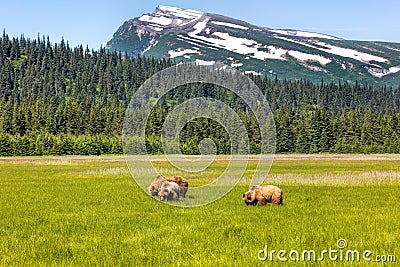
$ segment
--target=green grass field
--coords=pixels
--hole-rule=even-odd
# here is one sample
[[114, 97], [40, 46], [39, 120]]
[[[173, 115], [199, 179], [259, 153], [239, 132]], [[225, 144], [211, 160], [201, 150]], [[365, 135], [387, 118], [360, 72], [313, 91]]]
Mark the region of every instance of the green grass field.
[[[0, 266], [115, 266], [278, 266], [282, 264], [275, 253], [272, 260], [260, 261], [257, 257], [258, 252], [268, 245], [268, 254], [272, 250], [285, 250], [288, 266], [396, 266], [400, 261], [400, 155], [282, 155], [275, 158], [266, 184], [275, 184], [284, 190], [284, 206], [245, 206], [240, 195], [248, 189], [249, 177], [255, 167], [251, 161], [244, 177], [234, 189], [218, 201], [201, 207], [184, 208], [167, 205], [150, 198], [132, 179], [123, 157], [0, 158]], [[327, 253], [323, 261], [301, 260], [303, 250], [315, 250], [319, 259], [321, 250], [338, 249], [336, 242], [341, 238], [347, 240], [347, 247], [341, 251], [354, 250], [360, 251], [371, 250], [370, 262], [364, 261], [329, 260]], [[224, 167], [225, 159], [218, 159], [203, 173], [187, 175], [190, 185], [199, 185], [210, 181]], [[155, 158], [155, 165], [168, 171], [172, 169], [164, 160]], [[300, 261], [292, 261], [288, 255], [293, 249], [300, 253]], [[377, 256], [392, 262], [376, 262]]]

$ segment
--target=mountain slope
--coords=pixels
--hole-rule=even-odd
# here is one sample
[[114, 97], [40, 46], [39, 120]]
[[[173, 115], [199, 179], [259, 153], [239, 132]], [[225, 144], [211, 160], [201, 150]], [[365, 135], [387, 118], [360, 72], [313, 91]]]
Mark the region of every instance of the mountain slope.
[[153, 13], [143, 15], [125, 22], [106, 45], [106, 49], [126, 52], [132, 56], [142, 55], [160, 58], [172, 58], [178, 62], [183, 61], [196, 61], [205, 64], [219, 61], [233, 67], [237, 67], [243, 72], [290, 79], [305, 79], [318, 82], [322, 79], [326, 81], [338, 81], [354, 83], [356, 81], [381, 86], [385, 85], [397, 87], [400, 83], [400, 43], [373, 42], [346, 40], [327, 35], [294, 30], [278, 30], [253, 25], [246, 22], [220, 15], [166, 6], [158, 6]]

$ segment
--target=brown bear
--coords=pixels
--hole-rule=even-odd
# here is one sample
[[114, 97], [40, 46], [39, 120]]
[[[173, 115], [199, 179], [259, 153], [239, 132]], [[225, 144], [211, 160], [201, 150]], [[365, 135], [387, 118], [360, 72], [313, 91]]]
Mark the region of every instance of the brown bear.
[[265, 205], [266, 203], [270, 203], [273, 205], [279, 205], [283, 204], [282, 191], [279, 187], [273, 185], [263, 186], [259, 186], [255, 185], [257, 186], [252, 186], [249, 191], [243, 194], [242, 197], [246, 205], [257, 205], [258, 201], [261, 205]]
[[159, 196], [161, 201], [179, 200], [179, 185], [174, 182], [172, 182], [164, 181], [162, 184], [158, 193]]
[[161, 175], [158, 175], [149, 187], [148, 186], [148, 191], [151, 196], [158, 196], [159, 191], [161, 187], [162, 183], [166, 181], [165, 177]]
[[180, 197], [185, 197], [188, 190], [188, 180], [180, 176], [170, 176], [168, 177], [164, 177], [167, 181], [172, 182], [174, 182], [178, 184], [180, 188], [179, 187], [180, 191], [179, 193]]

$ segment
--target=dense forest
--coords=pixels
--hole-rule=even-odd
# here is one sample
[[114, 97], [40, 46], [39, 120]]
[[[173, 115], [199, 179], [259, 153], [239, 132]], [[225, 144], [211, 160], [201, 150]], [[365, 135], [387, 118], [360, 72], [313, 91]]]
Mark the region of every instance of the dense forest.
[[[51, 44], [47, 38], [27, 39], [23, 37], [10, 39], [4, 32], [0, 40], [0, 156], [25, 155], [65, 155], [76, 154], [91, 155], [123, 153], [121, 139], [122, 126], [126, 108], [132, 96], [144, 81], [155, 73], [175, 64], [172, 60], [137, 57], [133, 58], [116, 52], [110, 52], [102, 48], [97, 51], [77, 47], [73, 48], [63, 41], [59, 44]], [[313, 84], [307, 81], [270, 79], [258, 76], [250, 76], [267, 98], [274, 113], [277, 136], [277, 153], [317, 153], [324, 152], [347, 153], [400, 153], [400, 88], [373, 88], [367, 84], [325, 83]], [[188, 98], [196, 96], [205, 96], [217, 98], [234, 108], [245, 123], [250, 139], [252, 154], [259, 151], [259, 131], [252, 115], [247, 113], [239, 97], [230, 97], [229, 90], [208, 84], [190, 84], [175, 90], [161, 99], [149, 118], [147, 126], [147, 151], [154, 154], [162, 152], [160, 133], [163, 120], [174, 106]], [[229, 137], [221, 126], [209, 119], [197, 119], [187, 124], [181, 133], [181, 148], [184, 153], [191, 154], [199, 153], [198, 142], [207, 137], [214, 140], [220, 154], [230, 153]]]

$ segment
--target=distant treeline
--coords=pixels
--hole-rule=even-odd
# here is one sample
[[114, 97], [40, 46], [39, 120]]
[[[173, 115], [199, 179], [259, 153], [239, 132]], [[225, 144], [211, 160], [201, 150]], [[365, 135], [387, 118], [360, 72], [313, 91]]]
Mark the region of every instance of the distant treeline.
[[[4, 32], [0, 40], [0, 155], [28, 155], [117, 154], [122, 153], [121, 136], [124, 113], [133, 94], [145, 80], [155, 73], [175, 64], [170, 60], [139, 57], [133, 58], [103, 49], [91, 51], [82, 47], [71, 48], [63, 41], [59, 44], [50, 44], [48, 39], [29, 40], [23, 37], [10, 39]], [[367, 85], [343, 83], [339, 84], [325, 83], [313, 84], [307, 81], [270, 79], [258, 76], [251, 76], [267, 98], [274, 113], [277, 132], [277, 152], [317, 153], [321, 152], [358, 153], [400, 153], [400, 88], [373, 88]], [[160, 137], [162, 123], [169, 111], [186, 99], [198, 96], [215, 97], [235, 109], [244, 122], [249, 134], [252, 154], [259, 151], [259, 130], [254, 118], [240, 99], [229, 91], [211, 84], [190, 84], [178, 88], [161, 99], [149, 118], [147, 126], [147, 150], [154, 154], [162, 152]], [[199, 153], [198, 142], [206, 137], [215, 140], [220, 155], [230, 153], [229, 135], [214, 120], [198, 119], [186, 125], [181, 134], [181, 148], [184, 153], [191, 154]]]

